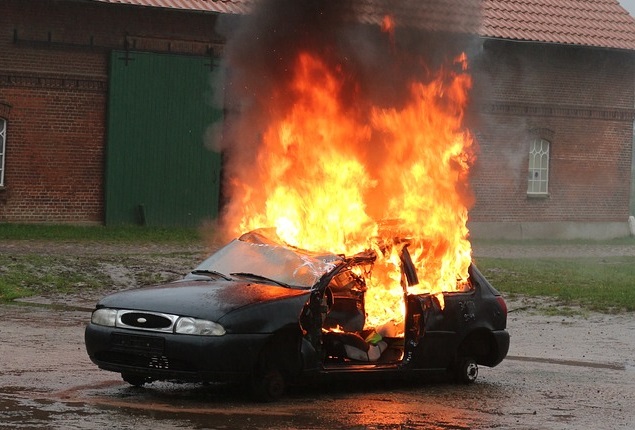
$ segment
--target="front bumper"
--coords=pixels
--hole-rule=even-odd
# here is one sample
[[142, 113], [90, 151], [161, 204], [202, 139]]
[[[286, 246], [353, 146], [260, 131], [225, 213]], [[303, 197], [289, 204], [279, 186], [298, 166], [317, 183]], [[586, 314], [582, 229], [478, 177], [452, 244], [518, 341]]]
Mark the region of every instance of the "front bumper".
[[157, 380], [171, 380], [225, 382], [241, 381], [250, 375], [257, 361], [259, 354], [269, 335], [265, 334], [226, 334], [222, 336], [201, 336], [159, 333], [144, 331], [122, 329], [97, 325], [90, 323], [85, 330], [85, 343], [87, 352], [91, 360], [102, 369], [115, 372], [134, 374]]

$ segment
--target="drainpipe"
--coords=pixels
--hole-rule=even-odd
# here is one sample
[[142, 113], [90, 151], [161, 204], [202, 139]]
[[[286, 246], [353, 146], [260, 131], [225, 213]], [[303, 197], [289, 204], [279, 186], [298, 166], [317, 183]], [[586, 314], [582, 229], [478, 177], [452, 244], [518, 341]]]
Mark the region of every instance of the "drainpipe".
[[[628, 218], [628, 226], [631, 233], [631, 236], [635, 236], [635, 117], [633, 120], [631, 131], [631, 188], [630, 215]], [[633, 93], [633, 109], [635, 109], [635, 77], [631, 78], [633, 85], [632, 89]], [[631, 56], [631, 62], [635, 62], [635, 61]]]
[[633, 122], [631, 142], [632, 159], [631, 164], [631, 173], [630, 196], [630, 215], [628, 221], [630, 236], [635, 236], [635, 176], [635, 119]]
[[[631, 170], [630, 199], [630, 214], [628, 222], [631, 236], [635, 236], [635, 170], [635, 117], [632, 123], [631, 132], [632, 130], [631, 141], [631, 149], [632, 153]], [[633, 108], [635, 109], [635, 75], [632, 79], [634, 84], [632, 89], [634, 96]]]

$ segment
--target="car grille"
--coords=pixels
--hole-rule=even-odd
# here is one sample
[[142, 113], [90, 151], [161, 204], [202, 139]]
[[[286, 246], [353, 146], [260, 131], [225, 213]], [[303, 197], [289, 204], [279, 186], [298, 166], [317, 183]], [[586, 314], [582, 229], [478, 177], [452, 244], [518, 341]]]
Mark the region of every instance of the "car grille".
[[126, 310], [121, 310], [118, 312], [117, 323], [117, 327], [162, 332], [172, 332], [174, 324], [179, 316], [161, 313]]

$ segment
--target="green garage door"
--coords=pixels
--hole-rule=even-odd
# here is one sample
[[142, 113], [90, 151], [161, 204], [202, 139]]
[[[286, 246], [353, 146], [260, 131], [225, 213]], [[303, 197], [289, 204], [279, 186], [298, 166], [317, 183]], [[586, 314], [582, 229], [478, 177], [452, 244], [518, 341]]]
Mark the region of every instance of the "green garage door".
[[210, 66], [210, 58], [144, 53], [117, 52], [112, 53], [110, 70], [108, 127], [105, 182], [105, 221], [107, 225], [126, 224], [140, 224], [152, 226], [198, 226], [202, 221], [215, 218], [218, 214], [220, 171], [220, 156], [205, 147], [205, 132], [215, 124], [218, 129], [222, 120], [220, 70]]

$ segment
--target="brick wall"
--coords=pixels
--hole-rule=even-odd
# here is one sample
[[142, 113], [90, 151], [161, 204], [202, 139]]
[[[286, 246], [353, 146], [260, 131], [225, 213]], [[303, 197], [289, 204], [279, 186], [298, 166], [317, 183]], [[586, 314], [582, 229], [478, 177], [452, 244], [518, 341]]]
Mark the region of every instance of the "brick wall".
[[[629, 210], [634, 68], [632, 55], [616, 51], [488, 40], [472, 64], [475, 79], [474, 98], [475, 123], [471, 124], [480, 144], [480, 155], [471, 177], [476, 200], [469, 219], [479, 222], [626, 221]], [[48, 222], [99, 223], [103, 221], [103, 182], [108, 72], [110, 50], [128, 47], [157, 51], [173, 50], [201, 55], [218, 36], [214, 33], [215, 15], [77, 1], [23, 0], [2, 0], [0, 6], [0, 111], [8, 119], [5, 186], [0, 192], [0, 222]], [[528, 140], [537, 129], [548, 133], [551, 147], [549, 194], [545, 199], [527, 197]]]
[[4, 194], [6, 199], [0, 208], [0, 215], [3, 221], [19, 220], [25, 222], [100, 222], [102, 213], [102, 179], [105, 93], [98, 91], [80, 91], [64, 89], [59, 81], [55, 81], [51, 88], [42, 88], [36, 81], [31, 88], [23, 86], [7, 88], [2, 94], [13, 105], [8, 123], [7, 144], [7, 156]]
[[157, 51], [203, 54], [218, 37], [214, 32], [214, 15], [75, 1], [25, 0], [3, 0], [0, 4], [0, 105], [2, 114], [8, 121], [4, 188], [0, 188], [0, 222], [103, 223], [103, 185], [108, 73], [108, 60], [111, 50], [128, 46]]
[[[480, 146], [480, 154], [471, 178], [477, 202], [470, 212], [470, 220], [481, 222], [552, 222], [556, 221], [593, 222], [628, 221], [631, 178], [631, 146], [633, 130], [633, 83], [634, 69], [632, 56], [622, 52], [572, 47], [489, 41], [475, 65], [475, 105], [480, 113], [473, 127]], [[540, 198], [527, 196], [529, 141], [537, 135], [551, 141], [549, 195]]]

